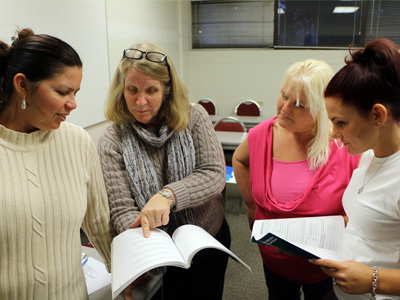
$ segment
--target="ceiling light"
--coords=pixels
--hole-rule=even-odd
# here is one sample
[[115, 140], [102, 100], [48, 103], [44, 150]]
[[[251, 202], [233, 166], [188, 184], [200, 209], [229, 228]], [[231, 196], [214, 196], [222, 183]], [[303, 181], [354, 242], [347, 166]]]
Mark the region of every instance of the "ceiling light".
[[360, 7], [354, 6], [338, 6], [334, 8], [333, 13], [355, 13], [359, 8]]

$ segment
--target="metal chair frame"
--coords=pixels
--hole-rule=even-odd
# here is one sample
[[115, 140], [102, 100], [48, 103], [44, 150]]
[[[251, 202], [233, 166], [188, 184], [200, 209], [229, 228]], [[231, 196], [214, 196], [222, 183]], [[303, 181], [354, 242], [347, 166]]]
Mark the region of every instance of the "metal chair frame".
[[248, 104], [255, 104], [253, 105], [257, 106], [259, 112], [258, 116], [262, 115], [261, 114], [261, 108], [259, 104], [254, 100], [244, 100], [240, 102], [235, 108], [235, 115], [238, 115], [238, 110], [239, 106], [241, 106], [243, 104], [247, 105]]
[[[203, 98], [197, 101], [197, 103], [201, 105], [202, 105], [201, 102], [209, 102], [213, 105], [215, 110], [215, 114], [213, 114], [213, 115], [217, 115], [217, 106], [216, 104], [212, 99], [208, 98]], [[205, 108], [210, 115], [212, 115], [212, 114], [209, 113], [207, 109], [208, 108]]]
[[[217, 125], [222, 122], [227, 123], [239, 123], [241, 126], [243, 130], [242, 132], [247, 132], [247, 128], [245, 127], [244, 123], [237, 119], [237, 118], [228, 116], [230, 117], [226, 117], [219, 119], [214, 125], [214, 129], [217, 131], [221, 131], [216, 129]], [[237, 131], [231, 131], [234, 132], [239, 132]]]

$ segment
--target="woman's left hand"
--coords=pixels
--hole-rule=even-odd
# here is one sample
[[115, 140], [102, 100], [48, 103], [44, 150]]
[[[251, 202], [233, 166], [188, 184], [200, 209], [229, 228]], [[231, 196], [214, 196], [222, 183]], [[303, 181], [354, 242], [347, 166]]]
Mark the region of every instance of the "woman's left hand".
[[150, 229], [158, 227], [162, 225], [168, 225], [169, 221], [170, 208], [171, 204], [170, 200], [158, 193], [157, 193], [149, 200], [142, 210], [138, 218], [128, 227], [133, 228], [137, 227], [141, 225], [143, 232], [144, 237], [150, 237]]
[[371, 293], [372, 285], [373, 269], [370, 267], [361, 263], [354, 261], [347, 261], [341, 262], [325, 259], [314, 259], [309, 261], [315, 265], [319, 265], [325, 273], [333, 278], [335, 284], [341, 288], [345, 292], [349, 294], [358, 294]]

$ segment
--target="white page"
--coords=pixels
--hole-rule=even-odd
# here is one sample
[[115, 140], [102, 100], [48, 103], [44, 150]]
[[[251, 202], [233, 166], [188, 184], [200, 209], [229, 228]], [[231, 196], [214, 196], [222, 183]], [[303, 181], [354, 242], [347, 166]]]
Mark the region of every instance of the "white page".
[[105, 265], [101, 262], [89, 256], [87, 261], [83, 267], [88, 294], [89, 295], [98, 290], [110, 284], [111, 282], [111, 274], [107, 272]]
[[280, 219], [258, 220], [254, 223], [256, 227], [253, 230], [253, 236], [258, 240], [270, 232], [292, 243], [297, 243], [337, 251], [341, 251], [344, 226], [344, 221], [342, 216], [331, 216], [327, 217], [320, 217], [298, 218]]
[[154, 268], [167, 265], [184, 266], [185, 263], [169, 235], [165, 232], [159, 229], [152, 229], [148, 239], [143, 236], [142, 227], [127, 230], [114, 238], [112, 244], [112, 287], [113, 299], [126, 287], [133, 281], [146, 272]]
[[344, 221], [342, 216], [326, 216], [322, 217], [316, 217], [296, 218], [280, 219], [258, 220], [254, 223], [252, 236], [258, 241], [269, 232], [319, 257], [337, 260], [347, 260], [349, 257], [342, 252], [342, 244], [344, 228]]
[[193, 225], [183, 225], [176, 229], [172, 236], [176, 246], [179, 250], [183, 258], [190, 264], [193, 257], [197, 252], [203, 249], [209, 248], [213, 248], [221, 250], [227, 253], [239, 262], [251, 272], [251, 268], [233, 253], [207, 232], [203, 229], [197, 226]]
[[305, 245], [298, 243], [293, 242], [292, 244], [299, 247], [300, 248], [321, 258], [334, 260], [339, 261], [345, 261], [350, 259], [350, 256], [345, 253], [340, 251], [341, 250], [336, 250], [320, 248], [308, 245]]

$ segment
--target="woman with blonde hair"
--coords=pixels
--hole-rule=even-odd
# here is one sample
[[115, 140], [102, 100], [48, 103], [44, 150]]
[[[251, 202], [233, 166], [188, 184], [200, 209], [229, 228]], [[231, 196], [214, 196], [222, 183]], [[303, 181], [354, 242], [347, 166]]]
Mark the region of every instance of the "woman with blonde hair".
[[[170, 58], [160, 47], [151, 43], [136, 44], [125, 50], [114, 77], [106, 107], [106, 117], [112, 123], [100, 139], [98, 147], [111, 208], [111, 220], [118, 234], [132, 227], [142, 226], [144, 237], [150, 236], [150, 229], [162, 226], [170, 235], [179, 226], [186, 224], [194, 224], [203, 228], [228, 248], [230, 247], [230, 232], [220, 200], [225, 183], [225, 166], [223, 150], [217, 138], [207, 112], [202, 106], [189, 104], [186, 88], [178, 76]], [[221, 299], [228, 257], [220, 251], [207, 249], [202, 251], [195, 256], [189, 269], [168, 267], [163, 279], [163, 299]], [[128, 299], [132, 296], [128, 287], [125, 292]]]
[[[249, 131], [248, 139], [239, 146], [233, 155], [233, 165], [235, 177], [246, 206], [250, 226], [251, 228], [255, 220], [264, 219], [287, 218], [344, 214], [341, 202], [342, 195], [357, 164], [358, 158], [350, 156], [345, 149], [340, 149], [335, 142], [330, 139], [331, 126], [327, 114], [323, 94], [325, 88], [333, 74], [331, 67], [323, 61], [309, 59], [294, 64], [287, 70], [283, 78], [280, 95], [277, 104], [277, 116], [263, 122]], [[270, 300], [300, 299], [301, 288], [306, 299], [320, 299], [332, 289], [332, 280], [319, 269], [303, 259], [283, 253], [269, 246], [259, 245], [264, 265], [264, 271]]]

